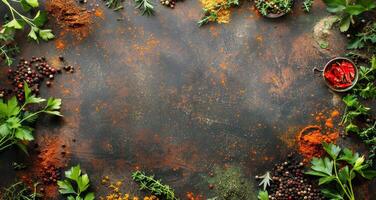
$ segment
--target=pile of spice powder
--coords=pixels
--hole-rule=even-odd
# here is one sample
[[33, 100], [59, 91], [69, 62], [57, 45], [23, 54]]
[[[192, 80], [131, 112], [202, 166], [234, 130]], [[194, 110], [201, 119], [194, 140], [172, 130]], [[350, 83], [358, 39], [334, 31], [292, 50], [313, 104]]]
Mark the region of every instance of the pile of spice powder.
[[71, 32], [79, 39], [85, 38], [89, 35], [90, 31], [90, 26], [92, 23], [92, 15], [84, 8], [80, 8], [74, 0], [47, 0], [46, 4], [46, 8], [49, 13], [56, 18], [58, 24], [64, 31]]
[[[216, 5], [225, 4], [227, 3], [227, 0], [200, 0], [202, 5], [204, 9], [204, 10], [216, 12], [215, 9], [218, 6]], [[215, 20], [219, 23], [229, 23], [230, 19], [230, 15], [231, 15], [230, 9], [221, 9], [216, 13], [217, 15], [217, 20]]]
[[300, 131], [298, 135], [298, 139], [299, 151], [304, 158], [306, 158], [303, 160], [307, 162], [309, 161], [314, 157], [318, 157], [322, 156], [325, 152], [323, 148], [322, 149], [322, 144], [323, 142], [330, 143], [335, 143], [339, 136], [339, 132], [327, 133], [322, 133], [322, 130], [320, 126], [307, 126]]
[[153, 195], [149, 196], [145, 196], [144, 198], [140, 198], [136, 196], [130, 197], [132, 196], [128, 193], [123, 193], [121, 190], [123, 183], [122, 181], [111, 182], [109, 176], [104, 176], [101, 181], [101, 184], [106, 186], [110, 191], [105, 197], [101, 196], [98, 198], [101, 200], [159, 200], [159, 198]]

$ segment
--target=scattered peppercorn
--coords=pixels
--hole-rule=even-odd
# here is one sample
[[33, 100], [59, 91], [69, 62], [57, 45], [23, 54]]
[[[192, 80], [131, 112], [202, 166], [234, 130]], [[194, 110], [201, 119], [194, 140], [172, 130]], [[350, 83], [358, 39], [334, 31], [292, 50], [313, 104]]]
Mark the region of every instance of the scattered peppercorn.
[[304, 176], [304, 165], [302, 161], [298, 157], [293, 154], [289, 154], [287, 161], [275, 165], [274, 169], [271, 172], [272, 176], [272, 180], [268, 189], [269, 195], [269, 199], [274, 200], [299, 200], [303, 199], [318, 200], [322, 200], [324, 199], [316, 185]]
[[61, 169], [54, 166], [54, 165], [50, 165], [48, 166], [42, 167], [44, 168], [40, 170], [41, 177], [40, 177], [44, 184], [55, 184], [61, 177]]
[[[24, 91], [23, 89], [25, 81], [31, 89], [33, 94], [39, 95], [39, 89], [44, 79], [49, 79], [45, 82], [47, 86], [50, 87], [54, 78], [57, 73], [61, 73], [61, 70], [50, 65], [47, 61], [45, 57], [32, 57], [31, 60], [26, 60], [23, 58], [21, 58], [19, 63], [15, 69], [8, 69], [8, 79], [11, 80], [12, 86], [11, 93], [17, 96], [18, 100], [23, 101], [24, 99]], [[11, 95], [3, 89], [4, 90], [0, 90], [0, 97], [4, 97], [6, 95]], [[74, 68], [73, 67], [69, 67], [70, 71]], [[64, 59], [63, 57], [59, 57], [60, 60]]]

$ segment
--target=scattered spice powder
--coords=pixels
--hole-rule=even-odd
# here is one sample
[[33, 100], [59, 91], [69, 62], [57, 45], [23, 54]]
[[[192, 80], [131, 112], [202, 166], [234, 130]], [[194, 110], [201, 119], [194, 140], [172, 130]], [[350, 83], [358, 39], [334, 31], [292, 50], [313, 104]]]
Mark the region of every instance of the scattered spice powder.
[[[205, 10], [211, 11], [215, 9], [217, 4], [226, 4], [227, 2], [227, 0], [200, 0], [202, 5]], [[221, 10], [217, 12], [217, 20], [215, 20], [219, 23], [229, 23], [230, 19], [230, 15], [231, 15], [230, 9], [221, 9]]]
[[101, 184], [106, 186], [110, 191], [105, 197], [101, 196], [98, 198], [101, 200], [158, 200], [160, 199], [153, 195], [149, 196], [145, 196], [144, 198], [140, 198], [136, 196], [130, 197], [132, 196], [128, 193], [123, 193], [121, 190], [122, 185], [123, 187], [123, 182], [121, 181], [111, 182], [109, 176], [104, 176], [101, 181]]
[[328, 133], [322, 133], [322, 127], [318, 126], [311, 125], [304, 128], [299, 132], [298, 137], [299, 151], [304, 157], [306, 162], [310, 161], [313, 157], [318, 157], [322, 156], [325, 152], [323, 148], [322, 147], [322, 143], [324, 142], [331, 143], [335, 143], [338, 137], [339, 137], [339, 133], [338, 132]]
[[56, 49], [63, 50], [61, 49], [65, 49], [65, 45], [66, 46], [64, 41], [60, 39], [58, 39], [55, 41], [55, 45]]
[[85, 38], [89, 35], [90, 31], [90, 26], [92, 23], [92, 15], [84, 8], [80, 8], [74, 0], [48, 0], [46, 3], [46, 8], [49, 13], [56, 18], [57, 22], [61, 28], [65, 31], [71, 32], [79, 39]]
[[187, 200], [202, 200], [203, 198], [203, 196], [201, 195], [196, 195], [192, 192], [187, 192], [186, 195]]

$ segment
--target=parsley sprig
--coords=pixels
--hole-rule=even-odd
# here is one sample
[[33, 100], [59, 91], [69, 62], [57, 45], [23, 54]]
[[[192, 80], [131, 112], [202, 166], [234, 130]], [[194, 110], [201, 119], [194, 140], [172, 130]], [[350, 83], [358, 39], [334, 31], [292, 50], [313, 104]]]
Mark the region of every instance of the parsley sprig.
[[313, 158], [312, 163], [311, 169], [305, 173], [314, 176], [319, 177], [319, 185], [327, 186], [321, 190], [324, 196], [331, 199], [342, 199], [355, 200], [355, 197], [353, 187], [353, 180], [358, 175], [362, 176], [363, 178], [370, 179], [374, 178], [376, 175], [376, 171], [369, 169], [369, 166], [365, 162], [365, 157], [361, 156], [357, 153], [353, 153], [349, 148], [342, 149], [338, 146], [331, 144], [323, 143], [323, 147], [326, 152], [329, 156], [324, 158]]
[[150, 16], [154, 14], [154, 8], [153, 3], [149, 0], [134, 0], [136, 4], [136, 8], [142, 11], [142, 15], [145, 15]]
[[38, 11], [36, 15], [32, 18], [27, 17], [27, 16], [16, 9], [14, 7], [10, 2], [19, 3], [22, 8], [24, 12], [28, 12], [32, 9], [38, 8], [39, 6], [38, 0], [22, 0], [18, 1], [0, 0], [8, 9], [11, 15], [12, 20], [3, 25], [3, 28], [0, 33], [5, 33], [16, 30], [20, 30], [24, 29], [25, 24], [30, 27], [30, 31], [28, 35], [29, 38], [38, 42], [40, 38], [41, 39], [46, 41], [50, 40], [54, 38], [54, 36], [51, 29], [42, 29], [43, 25], [47, 22], [47, 17], [45, 12]]
[[83, 174], [81, 170], [80, 165], [76, 165], [78, 166], [71, 167], [71, 169], [65, 172], [65, 175], [66, 179], [61, 181], [58, 181], [59, 191], [61, 194], [66, 195], [68, 200], [94, 200], [95, 196], [93, 192], [88, 192], [88, 190], [90, 186], [90, 180], [88, 175], [87, 174]]
[[156, 180], [153, 176], [148, 176], [143, 172], [139, 171], [135, 171], [137, 172], [132, 173], [132, 179], [140, 184], [140, 190], [147, 190], [151, 192], [153, 194], [160, 197], [164, 197], [167, 200], [177, 200], [179, 199], [175, 196], [174, 191], [170, 186], [162, 184], [160, 180]]
[[59, 111], [61, 106], [61, 99], [49, 98], [44, 108], [36, 111], [32, 111], [26, 108], [31, 105], [39, 105], [47, 100], [42, 98], [37, 97], [31, 93], [31, 90], [25, 82], [24, 87], [25, 102], [20, 106], [15, 96], [7, 101], [0, 99], [0, 151], [3, 151], [11, 146], [16, 145], [22, 149], [27, 154], [26, 142], [34, 140], [33, 133], [33, 128], [29, 126], [43, 113], [58, 116], [62, 116]]

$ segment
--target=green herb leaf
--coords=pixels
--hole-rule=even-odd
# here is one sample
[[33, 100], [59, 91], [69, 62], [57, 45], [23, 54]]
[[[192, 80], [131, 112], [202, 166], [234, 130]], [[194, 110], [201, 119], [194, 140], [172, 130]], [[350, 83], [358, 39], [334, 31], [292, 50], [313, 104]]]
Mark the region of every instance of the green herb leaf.
[[59, 192], [62, 194], [76, 194], [75, 190], [74, 190], [72, 185], [69, 181], [65, 180], [61, 181], [58, 181], [57, 183], [59, 187]]
[[31, 7], [36, 8], [39, 6], [38, 0], [26, 0], [26, 1]]
[[34, 18], [33, 19], [34, 24], [38, 27], [42, 27], [47, 21], [48, 17], [47, 19], [47, 15], [46, 12], [44, 12], [38, 11]]
[[84, 200], [94, 200], [95, 198], [95, 197], [94, 193], [89, 193], [85, 196]]
[[333, 179], [334, 181], [336, 177], [334, 176], [325, 176], [327, 177], [323, 177], [319, 179], [319, 185], [327, 184], [333, 181]]
[[269, 196], [267, 191], [265, 190], [263, 191], [259, 191], [258, 195], [258, 199], [261, 200], [269, 200]]
[[65, 176], [70, 179], [76, 181], [78, 181], [78, 176], [79, 178], [81, 174], [81, 170], [79, 165], [72, 167], [71, 169], [65, 172]]
[[35, 139], [34, 138], [32, 134], [32, 129], [27, 127], [19, 127], [21, 128], [17, 128], [15, 135], [15, 137], [21, 140], [27, 141], [31, 141]]
[[21, 23], [15, 19], [12, 20], [6, 24], [2, 26], [9, 28], [19, 29], [23, 29], [23, 27]]
[[343, 99], [343, 102], [347, 105], [345, 106], [352, 107], [356, 106], [358, 101], [355, 95], [348, 95], [350, 94], [346, 95]]
[[43, 29], [45, 30], [39, 30], [39, 35], [43, 40], [48, 41], [54, 38], [55, 37], [53, 33], [52, 34], [52, 30], [48, 29]]
[[352, 16], [348, 15], [347, 16], [341, 19], [340, 22], [340, 30], [341, 32], [345, 32], [349, 29], [351, 22], [351, 17]]
[[365, 8], [361, 5], [349, 5], [343, 10], [347, 13], [351, 15], [358, 15], [364, 12], [365, 10], [366, 12], [366, 8]]
[[49, 98], [47, 102], [46, 110], [59, 110], [61, 107], [61, 99]]
[[328, 189], [322, 189], [321, 192], [324, 196], [332, 200], [344, 200], [343, 195], [341, 195], [336, 191]]
[[355, 163], [357, 159], [358, 161], [359, 155], [360, 154], [356, 153], [354, 154], [350, 149], [346, 148], [343, 151], [343, 153], [339, 158], [338, 160], [342, 160], [347, 162], [353, 166]]
[[[90, 181], [88, 176], [87, 174], [83, 174], [79, 165], [69, 168], [71, 169], [67, 171], [66, 170], [65, 175], [68, 179], [61, 181], [58, 182], [59, 188], [59, 192], [62, 194], [69, 194], [66, 199], [79, 200], [92, 200], [96, 199], [94, 193], [88, 192], [87, 191], [90, 185]], [[73, 181], [76, 184], [72, 184]]]
[[341, 148], [340, 147], [335, 145], [331, 143], [329, 144], [324, 142], [323, 145], [324, 150], [334, 159], [336, 159], [338, 156], [341, 150]]

